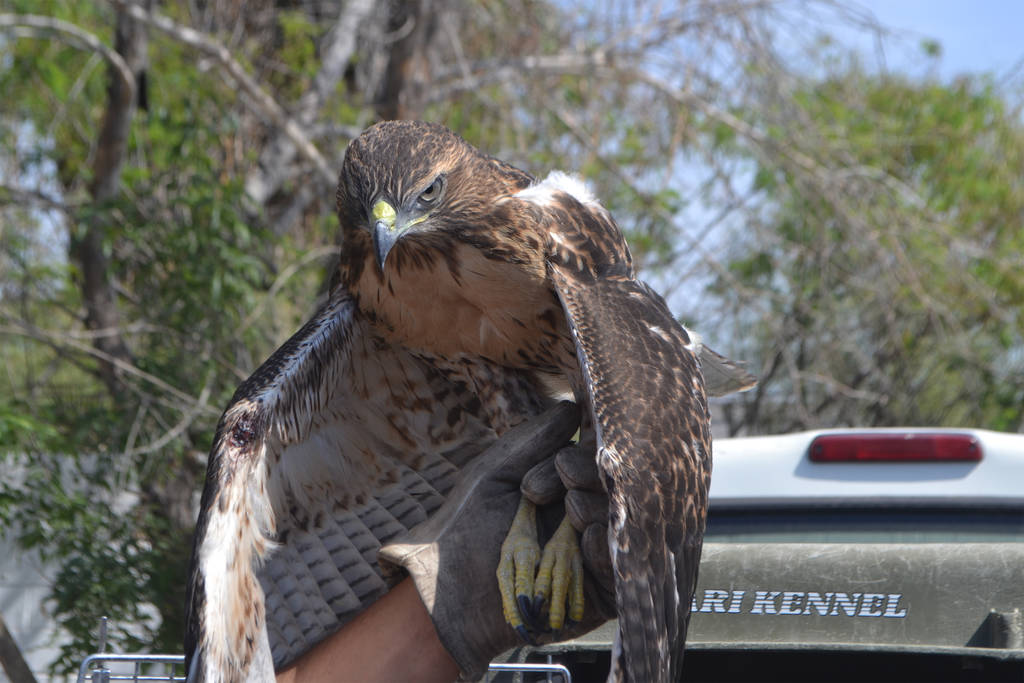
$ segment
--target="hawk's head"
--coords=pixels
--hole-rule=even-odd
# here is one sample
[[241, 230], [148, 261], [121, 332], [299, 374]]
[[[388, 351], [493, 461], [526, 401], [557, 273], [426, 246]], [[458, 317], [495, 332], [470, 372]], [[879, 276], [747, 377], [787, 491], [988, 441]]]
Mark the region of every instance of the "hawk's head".
[[513, 194], [529, 185], [532, 179], [528, 174], [480, 152], [450, 130], [438, 124], [415, 121], [385, 121], [372, 126], [350, 144], [341, 170], [337, 198], [345, 250], [350, 254], [372, 249], [378, 268], [383, 269], [389, 255], [399, 245], [439, 247], [449, 240], [463, 238], [465, 232], [476, 226], [499, 197]]

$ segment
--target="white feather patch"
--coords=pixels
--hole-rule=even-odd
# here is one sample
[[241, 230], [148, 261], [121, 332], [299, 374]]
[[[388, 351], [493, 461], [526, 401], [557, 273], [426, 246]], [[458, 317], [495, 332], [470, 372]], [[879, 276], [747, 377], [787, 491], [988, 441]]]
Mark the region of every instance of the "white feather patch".
[[703, 344], [701, 335], [683, 326], [684, 330], [691, 340], [689, 344], [684, 347], [689, 351], [699, 356], [702, 345]]
[[622, 680], [623, 674], [620, 665], [622, 657], [622, 627], [617, 625], [613, 642], [611, 656], [611, 666], [607, 681], [617, 681]]
[[649, 331], [663, 340], [669, 343], [673, 343], [673, 338], [660, 327], [655, 325], [650, 325], [652, 326], [648, 326]]
[[519, 192], [515, 196], [542, 206], [547, 205], [557, 193], [566, 193], [573, 197], [582, 204], [589, 205], [599, 204], [593, 193], [582, 179], [577, 176], [560, 171], [551, 171], [544, 180]]

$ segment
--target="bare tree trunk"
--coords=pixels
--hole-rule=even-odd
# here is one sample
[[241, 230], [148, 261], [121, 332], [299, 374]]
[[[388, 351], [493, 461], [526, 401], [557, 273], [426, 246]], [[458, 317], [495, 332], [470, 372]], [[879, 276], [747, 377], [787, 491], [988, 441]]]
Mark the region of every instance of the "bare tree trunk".
[[[89, 188], [93, 201], [100, 204], [117, 196], [132, 118], [135, 109], [138, 75], [143, 73], [146, 63], [147, 36], [143, 25], [119, 11], [115, 33], [115, 49], [124, 59], [135, 79], [130, 83], [111, 65], [107, 108], [104, 115], [92, 168], [92, 181]], [[94, 345], [100, 351], [115, 359], [131, 362], [131, 353], [118, 329], [120, 321], [114, 291], [110, 281], [109, 263], [103, 248], [104, 227], [100, 218], [92, 218], [83, 234], [71, 238], [70, 256], [79, 265], [83, 298], [86, 310], [86, 325], [91, 330], [104, 330], [106, 334], [95, 337]], [[120, 384], [119, 373], [114, 363], [108, 360], [100, 360], [100, 375], [112, 394], [118, 393]]]
[[384, 120], [417, 118], [422, 114], [427, 86], [431, 80], [428, 49], [438, 32], [438, 14], [444, 10], [445, 3], [438, 0], [417, 0], [413, 2], [394, 2], [388, 30], [397, 38], [391, 48], [388, 62], [383, 81], [376, 99], [376, 109], [379, 117]]
[[[303, 94], [293, 115], [297, 124], [307, 130], [314, 124], [325, 102], [332, 94], [341, 80], [356, 48], [357, 30], [374, 8], [373, 0], [352, 0], [343, 6], [334, 25], [325, 37], [320, 49], [321, 65], [308, 91]], [[296, 146], [283, 130], [278, 130], [263, 149], [258, 163], [246, 177], [245, 186], [247, 196], [259, 207], [263, 207], [273, 194], [277, 192], [289, 173], [289, 167], [296, 154]], [[279, 233], [287, 229], [289, 222], [278, 221]], [[312, 196], [310, 192], [301, 192], [300, 196], [308, 198]], [[294, 208], [285, 212], [286, 217], [294, 214]]]
[[35, 683], [37, 682], [12, 635], [7, 628], [2, 616], [0, 614], [0, 664], [12, 683]]

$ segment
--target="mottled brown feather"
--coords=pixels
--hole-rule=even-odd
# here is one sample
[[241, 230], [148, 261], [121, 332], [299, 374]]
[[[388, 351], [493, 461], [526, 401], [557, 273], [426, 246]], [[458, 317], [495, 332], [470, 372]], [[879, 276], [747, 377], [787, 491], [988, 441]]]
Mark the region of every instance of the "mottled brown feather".
[[611, 680], [654, 682], [679, 680], [692, 595], [695, 588], [706, 515], [707, 494], [711, 472], [710, 422], [700, 371], [689, 337], [658, 296], [637, 281], [601, 278], [589, 279], [553, 266], [551, 275], [567, 311], [579, 349], [597, 433], [599, 465], [610, 500], [609, 540], [615, 576], [621, 650], [613, 663]]

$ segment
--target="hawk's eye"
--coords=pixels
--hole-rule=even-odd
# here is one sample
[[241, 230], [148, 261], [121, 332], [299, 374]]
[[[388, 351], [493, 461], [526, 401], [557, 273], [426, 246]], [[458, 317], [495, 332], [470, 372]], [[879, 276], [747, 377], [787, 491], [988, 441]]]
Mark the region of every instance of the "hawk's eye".
[[438, 176], [430, 186], [419, 195], [418, 202], [422, 204], [432, 204], [441, 196], [443, 188], [443, 176]]

